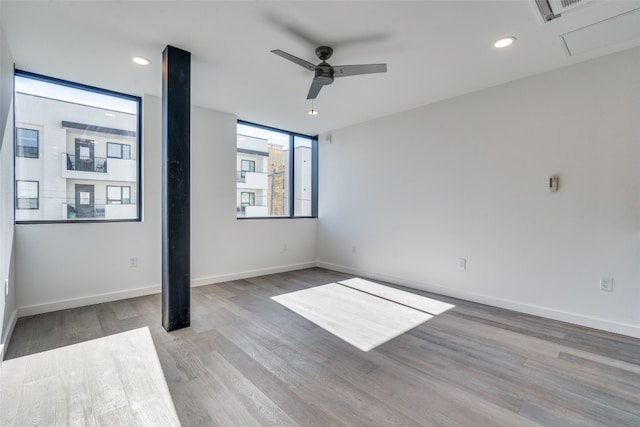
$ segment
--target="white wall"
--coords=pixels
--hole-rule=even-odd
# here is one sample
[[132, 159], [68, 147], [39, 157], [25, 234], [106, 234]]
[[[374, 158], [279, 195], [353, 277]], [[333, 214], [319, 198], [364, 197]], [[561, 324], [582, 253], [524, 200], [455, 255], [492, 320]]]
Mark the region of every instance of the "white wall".
[[[320, 265], [388, 280], [428, 290], [640, 337], [640, 49], [634, 49], [348, 128], [331, 132], [332, 142], [320, 135], [320, 216], [318, 226], [318, 254]], [[599, 291], [599, 277], [614, 277], [614, 293]], [[560, 175], [560, 192], [550, 193], [546, 187], [551, 174]], [[457, 258], [467, 258], [467, 271], [457, 270]]]
[[192, 175], [191, 186], [192, 250], [191, 254], [192, 278], [198, 284], [204, 284], [265, 273], [296, 269], [316, 265], [316, 219], [236, 219], [236, 142], [236, 116], [217, 113], [201, 108], [193, 108], [192, 113], [192, 144], [191, 161]]
[[[82, 224], [25, 224], [16, 226], [17, 302], [20, 316], [159, 291], [161, 280], [161, 99], [145, 95], [143, 102], [144, 117], [143, 142], [143, 222]], [[315, 240], [316, 220], [236, 220], [236, 116], [195, 107], [192, 111], [191, 176], [192, 251], [191, 274], [192, 284], [197, 285], [315, 265], [316, 253]], [[138, 256], [138, 268], [129, 268], [129, 259]]]
[[[13, 134], [13, 59], [0, 22], [0, 364], [16, 318], [14, 261], [14, 219], [13, 212], [14, 197]], [[9, 294], [5, 295], [5, 280], [8, 280]]]

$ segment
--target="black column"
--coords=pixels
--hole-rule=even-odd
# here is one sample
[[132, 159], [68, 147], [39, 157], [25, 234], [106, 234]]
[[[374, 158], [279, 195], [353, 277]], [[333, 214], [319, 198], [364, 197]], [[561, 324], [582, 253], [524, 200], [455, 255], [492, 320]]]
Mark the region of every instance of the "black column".
[[162, 71], [162, 247], [162, 326], [168, 331], [190, 326], [190, 56], [189, 52], [168, 45], [163, 52]]

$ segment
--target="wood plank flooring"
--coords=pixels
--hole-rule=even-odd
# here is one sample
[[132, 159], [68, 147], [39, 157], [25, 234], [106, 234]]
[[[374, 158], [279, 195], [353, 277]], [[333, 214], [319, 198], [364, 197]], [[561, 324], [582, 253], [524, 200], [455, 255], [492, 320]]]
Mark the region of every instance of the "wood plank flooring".
[[4, 361], [0, 369], [0, 426], [42, 425], [79, 425], [90, 426], [105, 425], [114, 426], [146, 425], [179, 426], [179, 421], [150, 335], [146, 327]]
[[[18, 357], [148, 325], [182, 426], [197, 426], [343, 426], [640, 426], [640, 340], [418, 291], [396, 287], [457, 306], [369, 352], [360, 351], [269, 298], [276, 295], [347, 279], [353, 276], [316, 268], [200, 287], [192, 289], [192, 327], [168, 333], [161, 328], [160, 294], [19, 319], [7, 351], [7, 359]], [[40, 387], [47, 388], [45, 377]]]
[[271, 297], [270, 298], [359, 349], [366, 352], [400, 335], [433, 318], [433, 315], [336, 283], [331, 283]]

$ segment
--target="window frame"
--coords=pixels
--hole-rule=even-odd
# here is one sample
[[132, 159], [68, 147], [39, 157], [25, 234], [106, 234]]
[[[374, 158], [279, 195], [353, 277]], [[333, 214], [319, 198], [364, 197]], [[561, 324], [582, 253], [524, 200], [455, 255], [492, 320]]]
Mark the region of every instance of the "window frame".
[[[106, 188], [106, 204], [122, 205], [131, 204], [131, 186], [113, 185], [107, 185]], [[109, 189], [112, 188], [116, 188], [120, 189], [120, 199], [110, 199], [109, 196]], [[124, 201], [125, 199], [123, 195], [123, 191], [125, 188], [128, 189], [129, 193], [128, 201], [126, 204]], [[119, 200], [119, 203], [114, 203], [109, 201], [112, 200]]]
[[[256, 216], [248, 217], [235, 215], [237, 220], [243, 220], [286, 219], [291, 219], [318, 218], [318, 135], [312, 136], [256, 123], [238, 119], [237, 124], [254, 127], [271, 131], [287, 134], [289, 137], [289, 166], [288, 175], [289, 183], [288, 196], [290, 201], [288, 208], [288, 215], [276, 216]], [[311, 158], [311, 184], [312, 190], [311, 205], [311, 215], [295, 215], [295, 205], [294, 201], [295, 189], [295, 137], [305, 138], [310, 140], [312, 153]], [[239, 190], [236, 183], [236, 191]]]
[[[137, 106], [136, 113], [136, 120], [137, 124], [136, 135], [136, 149], [137, 155], [136, 162], [137, 180], [135, 184], [136, 192], [136, 218], [92, 219], [67, 219], [45, 220], [14, 220], [16, 224], [63, 224], [86, 223], [103, 223], [126, 222], [142, 222], [143, 203], [144, 199], [143, 194], [143, 178], [142, 159], [143, 148], [142, 97], [96, 87], [22, 70], [16, 68], [13, 75], [15, 88], [15, 78], [20, 77], [27, 78], [70, 88], [82, 90], [103, 95], [107, 95], [135, 102]], [[16, 157], [14, 152], [14, 182], [17, 182], [15, 172], [15, 165]], [[40, 153], [40, 149], [41, 143], [39, 131], [38, 149]], [[14, 129], [16, 128], [15, 123], [15, 106], [14, 109]]]
[[[253, 191], [241, 191], [241, 208], [248, 206], [255, 206], [256, 193]], [[249, 197], [249, 202], [245, 204], [246, 203], [242, 201], [244, 195], [248, 195]]]
[[[249, 172], [255, 172], [255, 163], [257, 163], [253, 160], [243, 159], [241, 159], [241, 166], [240, 170], [242, 178], [246, 178], [246, 173]], [[249, 169], [244, 169], [244, 166], [245, 162], [249, 164], [250, 165]]]
[[[27, 158], [32, 159], [39, 159], [40, 135], [40, 130], [27, 127], [22, 127], [16, 126], [15, 143], [15, 157]], [[20, 139], [18, 135], [19, 135], [20, 131], [30, 131], [36, 133], [36, 145], [35, 149], [36, 155], [34, 156], [20, 155], [19, 152], [19, 147], [21, 147], [24, 151], [25, 145], [19, 145], [18, 143]]]
[[[127, 160], [131, 160], [131, 145], [127, 144], [112, 142], [107, 141], [107, 145], [106, 158], [118, 159]], [[120, 155], [119, 157], [111, 156], [109, 154], [109, 147], [111, 146], [119, 146], [120, 150]], [[124, 146], [128, 147], [129, 151], [128, 153], [128, 157], [124, 158]]]
[[[39, 191], [39, 181], [33, 180], [15, 180], [15, 209], [24, 210], [40, 210], [39, 203], [40, 196]], [[19, 207], [19, 200], [32, 200], [35, 198], [19, 197], [18, 192], [18, 185], [22, 182], [36, 183], [36, 198], [35, 196], [36, 203], [36, 207], [29, 207], [25, 208], [23, 207]]]

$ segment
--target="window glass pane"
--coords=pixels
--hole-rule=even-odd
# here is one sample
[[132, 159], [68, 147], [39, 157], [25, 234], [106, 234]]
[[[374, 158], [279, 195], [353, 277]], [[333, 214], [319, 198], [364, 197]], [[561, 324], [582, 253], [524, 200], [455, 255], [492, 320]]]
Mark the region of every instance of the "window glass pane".
[[89, 205], [91, 204], [90, 200], [91, 198], [90, 197], [91, 193], [89, 192], [82, 191], [80, 192], [79, 193], [79, 203], [82, 205]]
[[17, 199], [17, 209], [38, 209], [37, 203], [38, 203], [37, 199]]
[[294, 216], [312, 216], [312, 140], [309, 138], [294, 136]]
[[35, 181], [16, 181], [16, 209], [27, 210], [37, 210], [39, 207], [39, 182]]
[[241, 160], [241, 167], [242, 171], [255, 172], [255, 161], [247, 160]]
[[[15, 175], [17, 181], [40, 181], [41, 194], [39, 210], [35, 211], [22, 210], [19, 205], [38, 203], [37, 190], [35, 199], [16, 199], [16, 211], [15, 218], [17, 222], [44, 221], [139, 219], [138, 198], [138, 179], [139, 173], [138, 162], [130, 159], [132, 150], [135, 154], [140, 146], [138, 124], [139, 98], [109, 93], [93, 88], [89, 89], [73, 83], [55, 81], [43, 76], [32, 75], [17, 71], [15, 77], [16, 164]], [[33, 160], [18, 159], [27, 156], [29, 149], [35, 154]], [[123, 188], [127, 188], [127, 202], [123, 202]], [[90, 182], [93, 191], [85, 191]], [[83, 186], [82, 191], [76, 192], [76, 186]], [[116, 157], [123, 160], [112, 160]]]
[[107, 197], [108, 203], [120, 203], [121, 201], [121, 187], [113, 186], [108, 186], [107, 189]]
[[[237, 154], [237, 217], [275, 217], [290, 216], [289, 173], [290, 133], [283, 132], [238, 123]], [[252, 194], [243, 200], [242, 195], [243, 191]], [[256, 172], [250, 174], [245, 172]]]
[[32, 129], [20, 128], [16, 128], [16, 157], [38, 158], [38, 144], [39, 134], [38, 130]]
[[17, 198], [38, 198], [38, 182], [30, 181], [17, 181]]
[[117, 158], [121, 158], [122, 157], [121, 150], [121, 145], [114, 143], [108, 143], [107, 146], [107, 157]]
[[38, 143], [38, 130], [19, 128], [17, 130], [17, 136], [19, 143], [19, 145], [27, 147], [37, 147]]
[[130, 187], [122, 187], [122, 203], [130, 203]]

